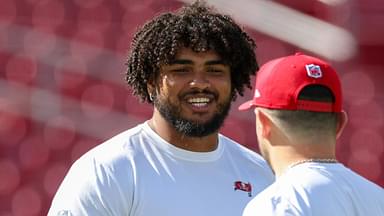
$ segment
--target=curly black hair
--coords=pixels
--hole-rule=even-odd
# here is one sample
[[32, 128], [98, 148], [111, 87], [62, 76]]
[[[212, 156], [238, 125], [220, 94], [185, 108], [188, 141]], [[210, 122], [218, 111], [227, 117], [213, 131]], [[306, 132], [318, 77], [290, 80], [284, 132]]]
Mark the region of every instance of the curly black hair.
[[147, 88], [147, 83], [152, 79], [157, 78], [161, 65], [167, 64], [173, 60], [177, 52], [180, 47], [187, 47], [197, 52], [202, 52], [210, 50], [217, 52], [224, 62], [230, 66], [231, 71], [232, 93], [232, 99], [234, 100], [238, 94], [243, 96], [244, 86], [251, 89], [250, 76], [255, 74], [259, 68], [254, 50], [256, 46], [253, 40], [230, 16], [219, 13], [202, 1], [195, 1], [194, 3], [185, 6], [174, 12], [169, 12], [161, 14], [148, 22], [141, 27], [134, 36], [127, 62], [126, 80], [128, 84], [133, 89], [133, 94], [139, 97], [141, 101], [152, 103]]

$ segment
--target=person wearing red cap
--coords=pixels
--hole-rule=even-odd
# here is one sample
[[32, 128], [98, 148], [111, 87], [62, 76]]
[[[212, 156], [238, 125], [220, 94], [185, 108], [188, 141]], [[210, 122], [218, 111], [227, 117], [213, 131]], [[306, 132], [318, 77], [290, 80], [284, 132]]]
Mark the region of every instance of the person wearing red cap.
[[351, 216], [384, 215], [384, 189], [359, 175], [336, 160], [335, 150], [336, 140], [341, 134], [347, 122], [346, 112], [342, 108], [342, 94], [341, 83], [337, 73], [327, 62], [315, 57], [297, 53], [297, 54], [272, 60], [263, 65], [257, 74], [254, 94], [253, 98], [240, 106], [240, 110], [254, 109], [256, 117], [256, 132], [261, 153], [271, 166], [276, 176], [276, 181], [250, 201], [243, 212], [243, 216], [261, 215], [266, 216], [294, 215], [313, 216], [333, 215], [338, 216]]

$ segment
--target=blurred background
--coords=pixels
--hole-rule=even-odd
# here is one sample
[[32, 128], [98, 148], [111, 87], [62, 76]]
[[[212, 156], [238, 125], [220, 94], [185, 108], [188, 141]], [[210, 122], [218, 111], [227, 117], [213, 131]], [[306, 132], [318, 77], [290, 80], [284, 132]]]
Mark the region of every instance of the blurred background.
[[[190, 1], [159, 0], [0, 0], [0, 216], [29, 216], [46, 215], [52, 198], [69, 167], [80, 155], [108, 138], [149, 118], [153, 107], [141, 103], [133, 96], [124, 81], [124, 64], [133, 34], [139, 25], [160, 12], [173, 10]], [[210, 4], [215, 5], [219, 11], [232, 15], [254, 38], [257, 44], [257, 57], [260, 64], [274, 58], [300, 51], [319, 56], [331, 62], [339, 72], [343, 83], [345, 109], [349, 114], [349, 123], [337, 146], [337, 157], [342, 163], [383, 187], [384, 183], [384, 110], [384, 59], [384, 2], [379, 0], [278, 0], [274, 1], [260, 0], [207, 0]], [[221, 132], [257, 152], [253, 112], [238, 112], [236, 107], [247, 99], [239, 97], [232, 107], [230, 115]], [[247, 90], [246, 97], [252, 97], [252, 92]]]

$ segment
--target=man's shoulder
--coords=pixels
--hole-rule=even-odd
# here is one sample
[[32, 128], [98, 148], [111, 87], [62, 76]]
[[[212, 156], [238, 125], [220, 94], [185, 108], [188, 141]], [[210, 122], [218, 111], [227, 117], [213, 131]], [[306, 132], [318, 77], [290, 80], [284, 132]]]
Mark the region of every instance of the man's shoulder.
[[299, 213], [300, 211], [296, 205], [290, 202], [290, 198], [288, 200], [285, 193], [279, 190], [280, 185], [276, 183], [273, 183], [260, 193], [253, 199], [248, 203], [244, 211], [243, 216], [248, 216], [253, 215], [257, 212], [263, 212], [263, 215], [269, 216], [270, 215], [300, 215]]
[[226, 150], [227, 154], [231, 156], [236, 158], [236, 162], [239, 164], [243, 164], [245, 166], [253, 166], [254, 169], [262, 169], [266, 171], [267, 171], [268, 175], [274, 176], [273, 175], [272, 171], [266, 161], [260, 154], [253, 150], [225, 136], [220, 134], [219, 137], [221, 144], [225, 146], [224, 147]]
[[143, 128], [143, 124], [139, 124], [139, 125], [124, 131], [106, 140], [100, 144], [94, 147], [85, 153], [79, 158], [76, 160], [75, 165], [90, 164], [103, 166], [101, 165], [111, 165], [115, 163], [121, 162], [123, 160], [127, 160], [133, 153], [133, 151], [135, 140], [139, 140], [142, 135]]
[[240, 153], [238, 154], [248, 155], [257, 159], [258, 160], [260, 159], [264, 161], [260, 154], [253, 150], [247, 147], [243, 144], [241, 144], [226, 136], [221, 134], [219, 134], [219, 139], [221, 143], [221, 144], [225, 145], [225, 148], [227, 148], [231, 151], [236, 152]]

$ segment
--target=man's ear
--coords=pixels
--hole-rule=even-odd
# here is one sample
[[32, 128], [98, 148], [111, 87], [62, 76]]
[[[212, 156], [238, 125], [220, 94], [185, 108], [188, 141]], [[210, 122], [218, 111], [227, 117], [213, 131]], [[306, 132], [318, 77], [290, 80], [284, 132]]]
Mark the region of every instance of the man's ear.
[[155, 92], [156, 90], [155, 81], [153, 77], [152, 77], [148, 80], [147, 85], [147, 91], [149, 95], [151, 101], [153, 100], [153, 96], [154, 97], [156, 92]]
[[269, 140], [271, 135], [272, 123], [272, 122], [269, 116], [259, 108], [256, 108], [255, 111], [257, 122], [258, 126], [257, 124], [256, 127], [259, 127], [259, 131], [262, 133], [258, 135], [260, 135], [265, 139]]
[[341, 135], [348, 121], [348, 117], [347, 113], [343, 110], [338, 117], [338, 121], [336, 131], [336, 138], [338, 139]]

